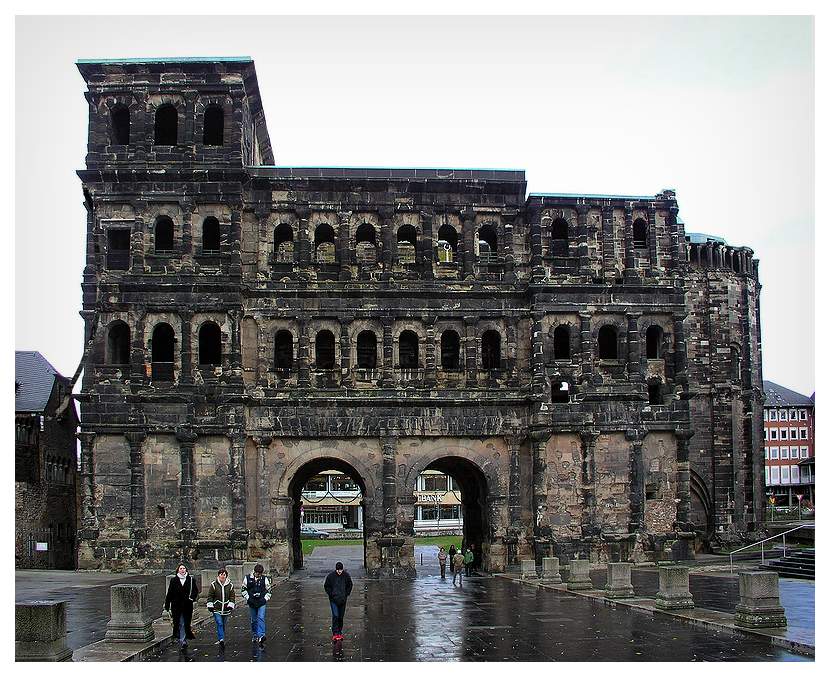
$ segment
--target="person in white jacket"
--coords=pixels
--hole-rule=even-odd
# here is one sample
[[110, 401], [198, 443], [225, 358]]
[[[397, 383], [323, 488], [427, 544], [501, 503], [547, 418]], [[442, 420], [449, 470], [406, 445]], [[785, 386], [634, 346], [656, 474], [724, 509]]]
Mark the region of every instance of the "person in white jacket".
[[264, 646], [266, 635], [266, 605], [271, 597], [271, 583], [270, 578], [264, 575], [264, 567], [260, 564], [256, 564], [252, 575], [247, 575], [242, 586], [242, 593], [249, 607], [252, 635], [253, 641], [258, 642], [260, 646]]
[[218, 643], [224, 650], [225, 626], [227, 618], [235, 607], [235, 593], [233, 585], [229, 579], [227, 570], [223, 567], [219, 569], [216, 580], [212, 582], [207, 597], [207, 609], [213, 613], [216, 626]]

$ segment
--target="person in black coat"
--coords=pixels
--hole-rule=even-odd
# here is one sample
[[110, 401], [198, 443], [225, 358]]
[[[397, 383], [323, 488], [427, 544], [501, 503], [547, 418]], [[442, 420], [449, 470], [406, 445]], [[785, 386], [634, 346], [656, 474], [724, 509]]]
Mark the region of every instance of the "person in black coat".
[[342, 631], [345, 612], [346, 601], [353, 588], [353, 584], [349, 573], [345, 571], [342, 562], [337, 562], [335, 566], [335, 571], [331, 572], [326, 578], [324, 584], [324, 588], [329, 598], [332, 612], [332, 641], [338, 641], [343, 639]]
[[193, 639], [195, 636], [192, 631], [191, 625], [194, 602], [198, 599], [199, 588], [194, 578], [189, 574], [186, 566], [182, 563], [177, 568], [177, 574], [170, 580], [165, 599], [164, 612], [172, 612], [173, 637], [178, 639], [180, 648], [184, 649], [187, 645], [187, 639]]

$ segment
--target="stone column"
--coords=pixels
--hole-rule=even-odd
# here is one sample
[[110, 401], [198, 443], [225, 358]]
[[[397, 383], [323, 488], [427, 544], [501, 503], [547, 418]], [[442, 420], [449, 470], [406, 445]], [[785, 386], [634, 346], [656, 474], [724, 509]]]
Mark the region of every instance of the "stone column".
[[542, 579], [554, 584], [561, 584], [562, 580], [560, 572], [559, 558], [555, 557], [546, 557], [542, 559]]
[[671, 259], [669, 267], [672, 269], [679, 267], [682, 262], [686, 260], [684, 256], [685, 250], [684, 244], [681, 239], [677, 222], [678, 208], [675, 202], [668, 207], [666, 219], [666, 224], [670, 234], [671, 244]]
[[628, 283], [636, 283], [638, 280], [634, 250], [633, 237], [633, 220], [632, 207], [629, 205], [624, 208], [624, 280]]
[[244, 456], [247, 437], [244, 432], [237, 432], [229, 435], [230, 443], [229, 478], [231, 493], [232, 524], [231, 538], [243, 538], [247, 536], [246, 526], [247, 522], [246, 516], [245, 485], [244, 475], [245, 461]]
[[430, 211], [422, 211], [420, 217], [422, 233], [422, 238], [418, 241], [419, 247], [419, 251], [417, 255], [418, 269], [420, 273], [421, 279], [428, 280], [434, 279], [433, 262], [435, 248], [433, 237], [433, 224], [434, 214]]
[[517, 342], [516, 331], [517, 322], [510, 318], [506, 318], [506, 335], [505, 358], [503, 363], [507, 378], [507, 385], [512, 388], [519, 387], [517, 368]]
[[536, 521], [536, 527], [540, 526], [539, 522], [539, 518], [547, 513], [547, 493], [546, 474], [547, 466], [546, 457], [547, 445], [550, 438], [550, 432], [540, 432], [532, 433], [531, 440], [532, 440], [533, 470], [533, 503], [534, 517]]
[[141, 215], [146, 207], [146, 203], [134, 205], [136, 210], [136, 217], [134, 221], [130, 236], [130, 271], [134, 274], [143, 274], [145, 262], [145, 231], [146, 225]]
[[614, 221], [613, 208], [609, 206], [603, 206], [601, 211], [602, 227], [602, 244], [603, 272], [605, 277], [609, 277], [616, 278], [617, 274], [614, 237]]
[[596, 522], [596, 498], [594, 482], [595, 478], [595, 451], [598, 433], [594, 431], [580, 431], [582, 457], [581, 476], [582, 494], [583, 498], [582, 503], [581, 529], [583, 538], [595, 536], [599, 531]]
[[590, 208], [588, 204], [576, 204], [577, 220], [577, 227], [576, 231], [577, 241], [577, 255], [579, 263], [579, 274], [586, 277], [592, 277], [591, 265], [588, 241], [588, 216]]
[[384, 513], [383, 534], [396, 534], [396, 527], [397, 488], [396, 471], [396, 454], [397, 438], [390, 436], [383, 436], [381, 440], [383, 464], [383, 509]]
[[590, 562], [586, 559], [571, 559], [569, 563], [569, 575], [567, 585], [567, 590], [589, 590], [594, 588], [590, 577]]
[[591, 315], [587, 313], [579, 313], [580, 325], [580, 354], [582, 367], [581, 374], [581, 384], [586, 387], [591, 385], [593, 374], [593, 358], [592, 341], [590, 321], [591, 321]]
[[271, 525], [267, 520], [270, 512], [270, 507], [267, 476], [267, 453], [273, 438], [266, 436], [258, 436], [253, 438], [257, 448], [257, 475], [256, 479], [257, 493], [257, 524], [260, 529]]
[[503, 250], [504, 264], [504, 281], [511, 284], [516, 283], [514, 248], [514, 226], [510, 223], [504, 223], [504, 246]]
[[145, 327], [146, 313], [141, 309], [136, 315], [131, 332], [130, 351], [130, 382], [137, 385], [143, 384], [147, 376], [145, 362], [146, 362], [145, 343]]
[[393, 344], [392, 331], [394, 318], [387, 316], [381, 318], [383, 332], [382, 353], [382, 374], [379, 386], [386, 388], [390, 388], [394, 386], [393, 357]]
[[684, 323], [685, 315], [676, 315], [673, 318], [674, 350], [674, 380], [683, 387], [684, 393], [687, 389], [688, 380], [687, 367], [687, 349], [685, 337]]
[[528, 216], [530, 220], [530, 254], [531, 282], [536, 283], [542, 282], [546, 276], [546, 272], [543, 263], [542, 232], [541, 221], [541, 208], [535, 205], [529, 212]]
[[339, 279], [342, 281], [347, 281], [352, 279], [351, 265], [354, 259], [354, 250], [353, 241], [349, 233], [349, 228], [351, 217], [351, 212], [338, 212], [339, 224], [338, 246], [339, 252], [338, 259], [340, 263]]
[[656, 608], [663, 610], [677, 610], [694, 608], [693, 598], [689, 591], [689, 567], [677, 566], [669, 566], [667, 567], [658, 567], [659, 585], [659, 591], [656, 596]]
[[70, 661], [73, 653], [66, 645], [66, 629], [65, 616], [66, 602], [62, 601], [55, 602], [37, 601], [26, 604], [15, 603], [15, 662], [39, 661], [44, 662], [53, 662]]
[[462, 263], [462, 272], [461, 279], [464, 279], [474, 274], [474, 266], [476, 257], [475, 250], [475, 240], [476, 236], [475, 219], [475, 214], [472, 208], [467, 207], [462, 213], [462, 230], [459, 244], [460, 244]]
[[641, 371], [640, 356], [641, 358], [641, 342], [638, 327], [638, 320], [641, 315], [640, 313], [626, 313], [627, 325], [627, 336], [628, 358], [627, 367], [629, 382], [642, 383], [644, 379], [644, 375]]
[[194, 477], [193, 456], [194, 448], [198, 435], [189, 430], [181, 429], [175, 433], [180, 446], [181, 477], [180, 484], [180, 503], [181, 535], [184, 540], [195, 537], [196, 529], [194, 490]]
[[234, 377], [241, 379], [242, 373], [242, 365], [240, 329], [242, 310], [234, 308], [228, 311], [228, 315], [230, 326], [230, 368]]
[[691, 502], [689, 448], [690, 439], [694, 435], [694, 431], [689, 429], [681, 429], [675, 432], [677, 447], [677, 464], [676, 487], [677, 505], [676, 528], [681, 531], [694, 531], [690, 521]]
[[509, 491], [508, 506], [510, 526], [514, 529], [520, 528], [522, 520], [521, 511], [521, 485], [520, 462], [519, 456], [521, 443], [521, 439], [517, 436], [504, 437], [509, 451]]
[[147, 594], [148, 584], [119, 584], [110, 587], [111, 599], [111, 617], [107, 625], [105, 639], [114, 642], [135, 642], [139, 643], [150, 642], [154, 640], [153, 619], [148, 605]]
[[181, 252], [183, 267], [187, 267], [191, 272], [193, 269], [193, 255], [194, 251], [193, 240], [193, 210], [194, 206], [192, 200], [185, 199], [180, 202], [180, 206], [182, 214], [182, 235]]
[[194, 369], [192, 347], [192, 321], [193, 313], [190, 311], [180, 311], [179, 313], [181, 320], [181, 372], [179, 376], [179, 383], [183, 385], [194, 383]]
[[436, 348], [436, 337], [435, 324], [437, 320], [437, 316], [433, 315], [423, 317], [426, 330], [425, 359], [425, 387], [430, 388], [435, 386], [437, 379]]
[[735, 624], [741, 627], [756, 628], [770, 628], [787, 627], [787, 619], [779, 598], [779, 576], [777, 572], [768, 571], [748, 571], [739, 573], [739, 601], [735, 609]]
[[241, 205], [234, 205], [231, 210], [231, 218], [229, 244], [230, 246], [230, 261], [227, 268], [227, 273], [232, 276], [241, 276], [242, 272], [241, 257], [241, 231], [242, 209]]
[[142, 432], [127, 432], [125, 436], [130, 447], [130, 459], [129, 463], [130, 473], [130, 517], [132, 537], [138, 540], [146, 540], [146, 527], [145, 504], [146, 500], [145, 485], [145, 473], [142, 449], [142, 445], [147, 435]]
[[605, 597], [611, 599], [629, 598], [634, 596], [634, 591], [631, 582], [631, 564], [627, 562], [609, 562], [607, 565], [607, 581], [604, 592]]
[[642, 450], [643, 442], [643, 434], [641, 430], [630, 429], [625, 432], [626, 440], [630, 443], [629, 460], [629, 495], [630, 509], [629, 532], [634, 533], [644, 529], [645, 485]]
[[297, 350], [298, 372], [298, 386], [301, 388], [310, 388], [310, 369], [309, 342], [307, 332], [307, 328], [305, 320], [299, 319], [297, 323], [298, 325], [298, 345]]
[[309, 231], [309, 225], [310, 209], [306, 206], [297, 206], [294, 211], [297, 221], [297, 232], [298, 236], [297, 241], [298, 255], [297, 259], [301, 268], [307, 269], [311, 265], [314, 240], [314, 234]]
[[546, 409], [547, 399], [547, 381], [545, 371], [544, 342], [542, 327], [542, 322], [544, 314], [540, 312], [533, 312], [531, 316], [533, 322], [531, 332], [531, 348], [532, 352], [531, 359], [531, 398], [535, 403], [537, 408]]
[[476, 316], [466, 316], [463, 318], [465, 331], [464, 344], [464, 363], [466, 374], [466, 383], [467, 387], [476, 387], [477, 383], [478, 363], [477, 357], [478, 351], [477, 340], [475, 332], [478, 319]]
[[342, 317], [340, 327], [340, 356], [341, 386], [348, 386], [351, 380], [352, 375], [351, 368], [351, 343], [349, 333], [349, 327], [354, 318], [351, 317]]
[[391, 272], [394, 236], [392, 223], [394, 216], [394, 212], [390, 209], [384, 208], [379, 210], [379, 215], [382, 221], [381, 226], [381, 232], [382, 250], [381, 254], [382, 260], [382, 269], [381, 280], [389, 280], [391, 277]]
[[81, 491], [81, 529], [78, 535], [79, 539], [97, 538], [98, 524], [95, 506], [94, 453], [94, 445], [96, 434], [88, 430], [76, 433], [81, 445], [81, 465], [80, 469]]
[[648, 243], [649, 249], [649, 261], [648, 276], [652, 277], [657, 275], [658, 263], [658, 244], [655, 211], [652, 207], [647, 210]]

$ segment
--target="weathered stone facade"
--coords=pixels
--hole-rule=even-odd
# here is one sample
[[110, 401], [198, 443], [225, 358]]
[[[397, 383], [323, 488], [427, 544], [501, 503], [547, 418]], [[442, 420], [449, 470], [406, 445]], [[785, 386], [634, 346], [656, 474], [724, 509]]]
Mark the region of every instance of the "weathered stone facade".
[[[80, 62], [90, 108], [87, 166], [80, 173], [88, 212], [82, 312], [91, 346], [83, 383], [80, 566], [158, 568], [188, 557], [201, 565], [263, 559], [281, 573], [299, 565], [299, 495], [305, 481], [320, 469], [338, 469], [351, 475], [363, 490], [367, 570], [374, 575], [411, 575], [415, 569], [413, 532], [415, 479], [427, 467], [452, 474], [462, 487], [466, 542], [481, 545], [484, 567], [494, 572], [527, 557], [634, 559], [687, 550], [699, 511], [701, 538], [740, 533], [751, 525], [763, 499], [757, 474], [761, 415], [757, 264], [748, 250], [719, 246], [741, 269], [692, 262], [673, 191], [650, 196], [528, 195], [523, 171], [287, 168], [274, 163], [252, 61], [211, 59], [131, 62]], [[730, 345], [740, 349], [739, 380], [732, 379]]]

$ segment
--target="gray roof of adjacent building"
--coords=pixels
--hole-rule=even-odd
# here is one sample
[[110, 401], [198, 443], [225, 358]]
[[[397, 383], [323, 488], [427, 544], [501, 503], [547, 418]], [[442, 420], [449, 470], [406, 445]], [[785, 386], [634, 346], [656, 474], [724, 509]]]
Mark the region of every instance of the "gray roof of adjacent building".
[[763, 384], [765, 395], [765, 407], [790, 406], [805, 406], [810, 407], [814, 406], [814, 401], [809, 397], [784, 387], [771, 381], [764, 380]]
[[15, 351], [15, 412], [44, 412], [53, 389], [56, 377], [63, 378], [55, 368], [37, 351]]

